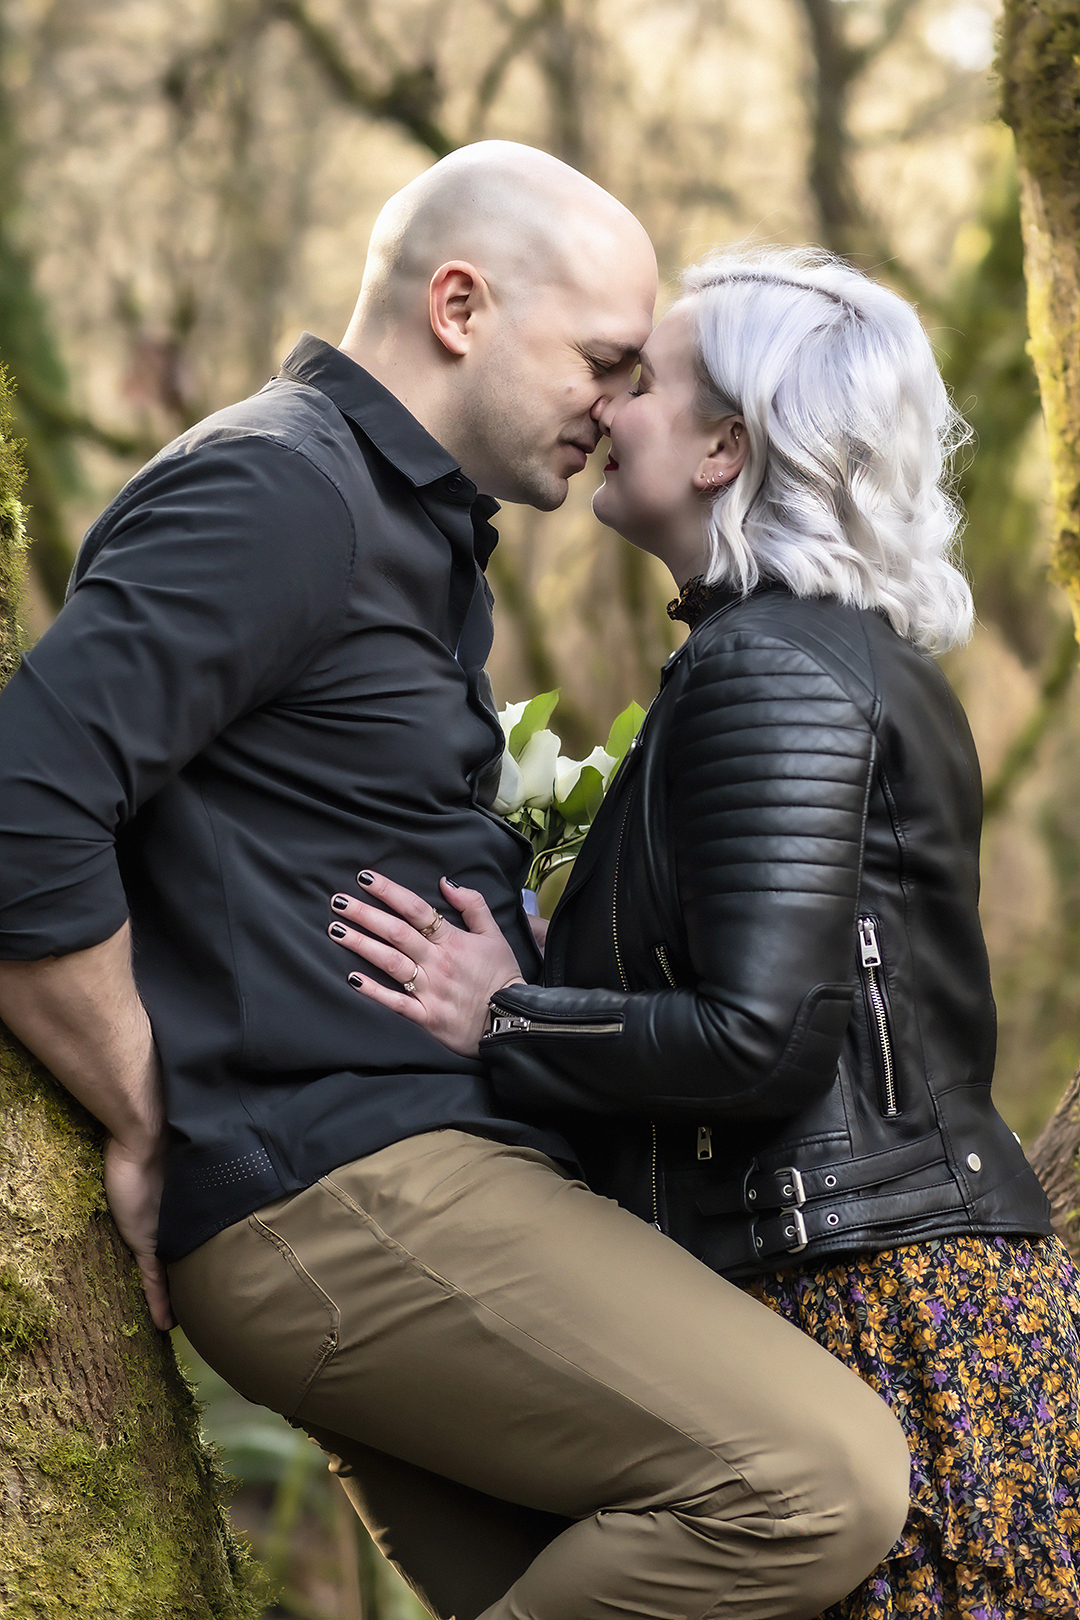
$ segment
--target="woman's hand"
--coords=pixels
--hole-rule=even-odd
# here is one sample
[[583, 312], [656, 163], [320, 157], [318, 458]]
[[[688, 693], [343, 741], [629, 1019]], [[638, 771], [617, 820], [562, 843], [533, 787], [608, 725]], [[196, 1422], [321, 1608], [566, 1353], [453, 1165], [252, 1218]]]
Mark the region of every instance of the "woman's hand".
[[500, 988], [524, 982], [515, 955], [496, 924], [480, 892], [463, 889], [445, 877], [439, 885], [446, 900], [461, 916], [466, 928], [458, 927], [412, 892], [375, 873], [364, 871], [357, 876], [363, 888], [390, 910], [382, 910], [345, 895], [335, 895], [330, 903], [338, 916], [328, 927], [332, 939], [403, 985], [402, 992], [390, 990], [367, 975], [351, 973], [348, 981], [358, 992], [420, 1025], [455, 1053], [474, 1058], [487, 1021], [489, 998]]

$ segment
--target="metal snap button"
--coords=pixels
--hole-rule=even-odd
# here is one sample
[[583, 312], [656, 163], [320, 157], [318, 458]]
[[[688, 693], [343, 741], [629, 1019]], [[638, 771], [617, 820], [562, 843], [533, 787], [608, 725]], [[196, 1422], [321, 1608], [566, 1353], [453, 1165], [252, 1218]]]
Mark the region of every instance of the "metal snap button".
[[980, 1171], [982, 1167], [982, 1162], [980, 1157], [977, 1153], [972, 1153], [967, 1156], [966, 1162], [967, 1166], [971, 1171], [976, 1172]]

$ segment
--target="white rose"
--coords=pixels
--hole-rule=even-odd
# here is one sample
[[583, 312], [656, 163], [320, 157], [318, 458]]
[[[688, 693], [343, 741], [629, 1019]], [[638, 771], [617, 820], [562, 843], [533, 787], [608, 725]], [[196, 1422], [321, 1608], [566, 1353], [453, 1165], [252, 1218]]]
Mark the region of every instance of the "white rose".
[[582, 770], [586, 766], [590, 766], [598, 770], [606, 789], [611, 774], [617, 762], [602, 746], [597, 745], [586, 759], [577, 762], [566, 758], [559, 758], [555, 786], [555, 797], [557, 802], [564, 802], [577, 784]]
[[510, 754], [509, 749], [505, 749], [502, 757], [500, 778], [496, 797], [493, 806], [494, 812], [505, 817], [520, 809], [525, 799], [525, 782], [519, 767]]
[[524, 713], [528, 699], [519, 703], [508, 703], [498, 714], [498, 718], [503, 731], [505, 741], [508, 745], [511, 732]]
[[556, 763], [559, 755], [560, 740], [550, 729], [543, 729], [534, 733], [522, 750], [518, 763], [525, 785], [524, 804], [530, 808], [541, 809], [549, 808], [553, 800]]

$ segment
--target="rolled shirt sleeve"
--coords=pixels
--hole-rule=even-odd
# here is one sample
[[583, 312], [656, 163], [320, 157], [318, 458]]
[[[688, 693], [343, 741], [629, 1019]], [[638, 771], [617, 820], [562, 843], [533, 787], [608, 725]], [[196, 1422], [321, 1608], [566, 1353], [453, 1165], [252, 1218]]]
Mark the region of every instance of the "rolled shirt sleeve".
[[128, 912], [116, 856], [116, 839], [143, 803], [235, 719], [287, 685], [303, 669], [343, 613], [356, 544], [350, 513], [330, 478], [295, 445], [247, 433], [223, 433], [171, 445], [127, 486], [86, 537], [67, 604], [0, 695], [0, 958], [34, 960], [88, 948], [117, 932]]

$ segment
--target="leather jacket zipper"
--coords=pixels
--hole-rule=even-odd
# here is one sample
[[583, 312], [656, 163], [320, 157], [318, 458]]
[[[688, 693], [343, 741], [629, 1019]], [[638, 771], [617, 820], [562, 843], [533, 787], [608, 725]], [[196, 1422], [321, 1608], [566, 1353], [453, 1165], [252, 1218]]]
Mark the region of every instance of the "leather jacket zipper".
[[654, 954], [665, 978], [670, 987], [677, 988], [677, 982], [673, 974], [665, 944], [661, 942], [654, 946]]
[[655, 1121], [650, 1121], [651, 1133], [651, 1187], [653, 1222], [656, 1229], [661, 1232], [664, 1230], [660, 1220], [659, 1209], [658, 1175], [658, 1133]]
[[612, 888], [612, 929], [614, 954], [621, 988], [625, 993], [629, 993], [629, 987], [620, 951], [618, 925], [618, 883], [622, 848], [629, 812], [630, 804], [629, 797], [624, 810], [617, 841]]
[[876, 1032], [879, 1052], [881, 1059], [885, 1115], [891, 1117], [899, 1114], [894, 1065], [885, 998], [879, 976], [882, 960], [876, 919], [869, 916], [860, 916], [857, 920], [860, 960], [871, 1022]]
[[587, 1020], [541, 1020], [507, 1012], [493, 1004], [491, 1008], [492, 1026], [486, 1038], [508, 1035], [547, 1034], [600, 1035], [621, 1034], [623, 1027], [622, 1017]]

